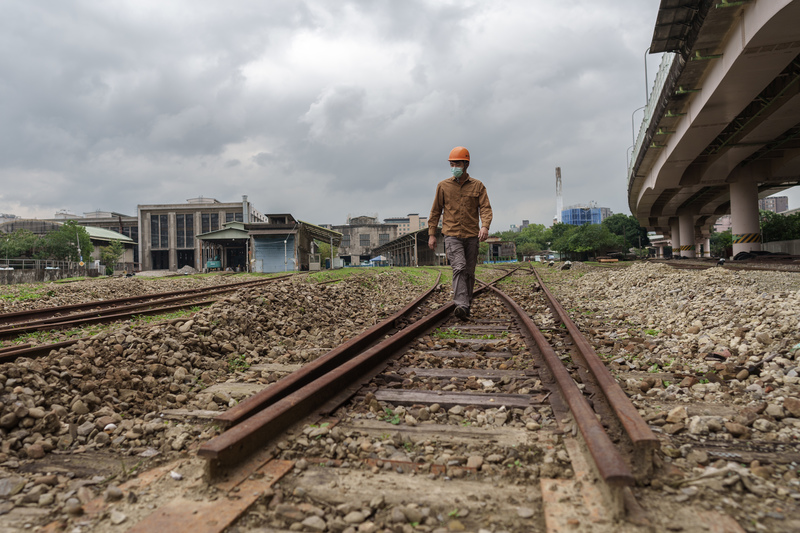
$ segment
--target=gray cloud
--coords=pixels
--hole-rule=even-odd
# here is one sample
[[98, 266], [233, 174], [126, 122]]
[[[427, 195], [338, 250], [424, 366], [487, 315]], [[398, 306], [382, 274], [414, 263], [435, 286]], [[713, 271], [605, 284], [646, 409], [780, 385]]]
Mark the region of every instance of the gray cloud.
[[[330, 2], [322, 0], [242, 1], [224, 4], [207, 0], [161, 2], [142, 0], [110, 3], [17, 0], [5, 4], [0, 29], [0, 211], [49, 218], [59, 207], [79, 212], [101, 209], [135, 214], [136, 204], [182, 201], [202, 194], [233, 202], [245, 193], [261, 212], [286, 211], [317, 223], [342, 223], [348, 214], [379, 212], [381, 217], [428, 212], [436, 182], [447, 175], [446, 155], [454, 145], [466, 145], [474, 155], [470, 171], [487, 184], [495, 212], [495, 230], [524, 219], [549, 224], [555, 211], [554, 166], [563, 167], [565, 205], [593, 200], [618, 212], [627, 212], [625, 152], [630, 143], [630, 113], [644, 103], [644, 50], [649, 45], [659, 0], [562, 1], [557, 3], [414, 0], [400, 2], [361, 0]], [[648, 69], [652, 80], [658, 59], [650, 57]]]

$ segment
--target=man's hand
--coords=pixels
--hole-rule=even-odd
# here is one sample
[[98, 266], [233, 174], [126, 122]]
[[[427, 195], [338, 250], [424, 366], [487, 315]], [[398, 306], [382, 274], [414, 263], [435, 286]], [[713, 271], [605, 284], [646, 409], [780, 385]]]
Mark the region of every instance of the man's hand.
[[486, 241], [488, 237], [488, 228], [484, 227], [481, 227], [478, 237], [480, 242]]
[[428, 247], [432, 250], [434, 250], [436, 246], [437, 239], [436, 236], [432, 235], [430, 237], [429, 235]]

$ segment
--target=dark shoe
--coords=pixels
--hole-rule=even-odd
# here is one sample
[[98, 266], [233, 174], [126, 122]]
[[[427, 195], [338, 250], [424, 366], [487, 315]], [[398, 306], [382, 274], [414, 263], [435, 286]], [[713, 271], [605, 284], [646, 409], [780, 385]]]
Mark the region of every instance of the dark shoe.
[[468, 317], [469, 313], [469, 309], [465, 307], [457, 307], [454, 311], [454, 316], [460, 320], [464, 320]]

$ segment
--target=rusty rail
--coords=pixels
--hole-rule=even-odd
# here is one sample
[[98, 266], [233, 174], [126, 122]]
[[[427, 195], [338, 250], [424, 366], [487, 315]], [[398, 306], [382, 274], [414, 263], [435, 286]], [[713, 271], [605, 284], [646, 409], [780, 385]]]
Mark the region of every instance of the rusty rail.
[[260, 410], [324, 375], [376, 342], [390, 331], [426, 299], [430, 296], [439, 285], [441, 277], [440, 272], [434, 285], [422, 295], [391, 316], [322, 356], [306, 364], [300, 369], [288, 375], [260, 392], [255, 394], [229, 410], [216, 417], [215, 421], [226, 427], [233, 426], [252, 416]]
[[10, 362], [22, 357], [34, 358], [49, 354], [51, 350], [56, 350], [76, 344], [77, 342], [90, 340], [85, 337], [78, 339], [73, 339], [57, 343], [44, 345], [32, 346], [28, 344], [20, 346], [10, 346], [0, 351], [0, 363]]
[[611, 440], [567, 370], [545, 338], [525, 311], [510, 297], [495, 287], [491, 288], [517, 316], [526, 333], [536, 344], [548, 368], [555, 379], [582, 435], [600, 474], [609, 486], [616, 487], [629, 486], [634, 484], [634, 478], [627, 464]]
[[149, 294], [145, 295], [107, 300], [103, 300], [84, 303], [14, 312], [10, 313], [0, 314], [0, 326], [22, 322], [30, 322], [43, 323], [63, 321], [69, 316], [61, 313], [79, 310], [91, 310], [95, 316], [97, 311], [110, 308], [119, 308], [124, 305], [142, 303], [155, 305], [157, 300], [178, 296], [184, 296], [202, 294], [206, 291], [229, 292], [248, 286], [268, 283], [289, 277], [294, 274], [289, 274], [266, 279], [254, 280], [200, 288]]
[[[375, 341], [395, 327], [396, 322], [403, 319], [438, 287], [441, 273], [434, 286], [422, 296], [391, 317], [344, 344], [282, 379], [214, 419], [230, 428], [204, 444], [198, 449], [198, 455], [207, 459], [207, 473], [213, 478], [223, 473], [225, 468], [234, 466], [302, 418], [319, 411], [331, 399], [342, 396], [342, 392], [381, 365], [415, 338], [425, 333], [452, 313], [455, 306], [452, 301], [407, 326], [392, 336], [370, 347]], [[485, 286], [475, 291], [475, 295], [486, 290]], [[352, 388], [344, 394], [356, 393], [357, 388]], [[510, 275], [512, 271], [497, 279], [494, 283]]]
[[659, 445], [658, 439], [644, 420], [598, 356], [589, 341], [584, 337], [575, 323], [557, 300], [543, 283], [539, 274], [535, 272], [536, 277], [543, 292], [575, 343], [595, 381], [602, 391], [609, 405], [632, 444], [634, 452], [634, 458], [633, 465], [637, 478], [641, 479], [651, 474], [654, 454]]

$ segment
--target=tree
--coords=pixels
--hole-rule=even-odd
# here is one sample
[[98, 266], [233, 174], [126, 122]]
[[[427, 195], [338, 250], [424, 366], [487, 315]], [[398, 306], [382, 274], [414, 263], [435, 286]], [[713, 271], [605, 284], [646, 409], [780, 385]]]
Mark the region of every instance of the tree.
[[624, 237], [615, 235], [606, 227], [602, 225], [592, 224], [586, 224], [582, 226], [570, 226], [570, 228], [553, 242], [552, 248], [561, 252], [565, 252], [570, 254], [591, 255], [596, 255], [610, 251], [624, 248], [626, 244]]
[[634, 216], [618, 213], [609, 217], [602, 221], [602, 225], [608, 228], [614, 234], [624, 237], [626, 249], [645, 247], [650, 244], [646, 228], [641, 227], [638, 221]]
[[479, 244], [478, 259], [478, 263], [483, 263], [487, 258], [489, 250], [489, 244], [486, 242], [480, 242]]
[[103, 247], [101, 249], [100, 258], [103, 265], [105, 265], [106, 274], [109, 275], [113, 274], [114, 267], [124, 253], [124, 247], [119, 240], [113, 240], [109, 246]]
[[787, 216], [782, 215], [771, 211], [761, 210], [759, 214], [760, 222], [760, 228], [763, 241], [767, 242], [798, 239], [800, 238], [800, 213]]
[[551, 243], [556, 241], [567, 233], [571, 231], [578, 226], [576, 226], [559, 222], [554, 224], [550, 229], [550, 239]]
[[33, 255], [36, 249], [39, 244], [40, 240], [34, 233], [24, 229], [20, 229], [8, 234], [0, 234], [0, 257], [5, 258], [19, 258]]
[[315, 240], [317, 252], [320, 256], [321, 266], [324, 266], [326, 259], [331, 260], [331, 247], [329, 242], [325, 242], [320, 240]]
[[85, 228], [70, 220], [61, 225], [59, 229], [49, 233], [42, 237], [41, 248], [36, 254], [37, 258], [70, 261], [80, 261], [81, 257], [88, 258], [94, 249], [89, 236]]
[[713, 232], [710, 237], [710, 250], [713, 256], [718, 257], [725, 257], [727, 254], [726, 250], [732, 246], [732, 237], [731, 230], [729, 229], [722, 232]]

